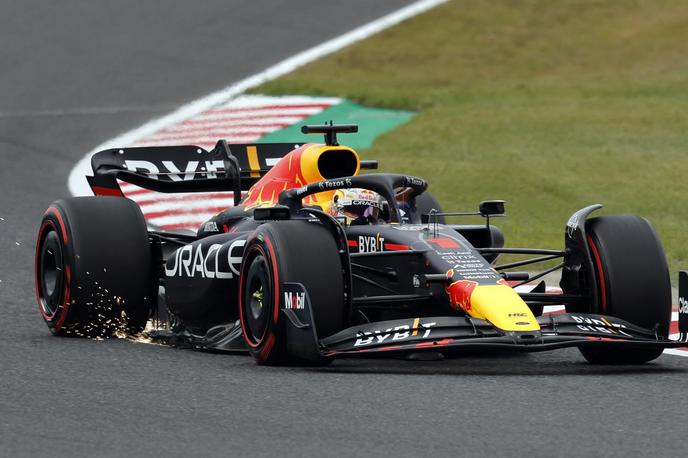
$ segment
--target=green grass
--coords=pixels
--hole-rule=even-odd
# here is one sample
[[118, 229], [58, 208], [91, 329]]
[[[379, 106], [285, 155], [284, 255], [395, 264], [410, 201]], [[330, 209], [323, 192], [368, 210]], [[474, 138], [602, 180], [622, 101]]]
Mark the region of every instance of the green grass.
[[680, 0], [624, 1], [620, 0], [576, 1], [454, 1], [256, 89], [255, 93], [337, 95], [366, 105], [415, 110], [419, 114], [409, 123], [379, 139], [362, 156], [381, 160], [381, 169], [425, 176], [446, 210], [473, 210], [481, 199], [500, 198], [507, 200], [508, 218], [499, 221], [510, 246], [561, 247], [566, 218], [575, 210], [591, 203], [604, 203], [603, 214], [634, 213], [647, 217], [657, 229], [666, 247], [672, 271], [688, 266], [688, 194], [684, 186], [688, 170], [688, 2]]

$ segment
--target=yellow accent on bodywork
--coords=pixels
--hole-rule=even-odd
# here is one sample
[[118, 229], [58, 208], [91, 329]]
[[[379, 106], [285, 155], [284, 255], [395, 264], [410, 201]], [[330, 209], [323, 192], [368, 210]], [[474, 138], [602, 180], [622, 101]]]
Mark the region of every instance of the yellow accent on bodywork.
[[357, 163], [356, 169], [352, 176], [358, 175], [360, 168], [360, 160], [357, 153], [353, 149], [343, 146], [331, 146], [319, 144], [314, 144], [303, 151], [300, 162], [301, 173], [307, 183], [312, 183], [325, 179], [319, 174], [318, 161], [321, 155], [327, 151], [338, 151], [345, 152], [347, 155], [352, 154], [356, 157]]
[[413, 322], [412, 329], [413, 329], [412, 336], [416, 336], [418, 334], [418, 330], [420, 321], [420, 318], [415, 318]]
[[498, 285], [477, 285], [470, 296], [471, 308], [468, 313], [473, 317], [486, 320], [501, 330], [510, 331], [533, 331], [540, 330], [540, 326], [528, 306], [510, 286], [496, 284]]
[[[331, 146], [319, 144], [314, 144], [303, 151], [300, 162], [301, 175], [305, 180], [304, 185], [326, 179], [319, 174], [318, 161], [323, 153], [327, 151], [342, 151], [348, 154], [352, 153], [356, 157], [357, 163], [356, 169], [352, 176], [358, 175], [360, 168], [360, 159], [357, 153], [353, 149], [342, 146]], [[323, 211], [328, 212], [335, 191], [331, 190], [311, 195], [309, 200], [308, 205], [317, 205], [321, 207]]]
[[249, 146], [245, 149], [247, 150], [247, 155], [249, 163], [250, 171], [251, 169], [250, 176], [253, 177], [259, 177], [261, 168], [258, 158], [257, 151], [257, 146]]

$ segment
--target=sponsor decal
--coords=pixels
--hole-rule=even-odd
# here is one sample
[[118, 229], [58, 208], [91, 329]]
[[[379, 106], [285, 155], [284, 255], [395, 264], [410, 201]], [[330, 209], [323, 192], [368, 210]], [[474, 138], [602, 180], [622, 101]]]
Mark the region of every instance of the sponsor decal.
[[342, 188], [351, 187], [352, 183], [351, 179], [347, 179], [341, 180], [331, 180], [320, 182], [318, 185], [319, 189], [323, 190], [328, 189], [338, 188]]
[[[282, 286], [283, 303], [280, 307], [284, 310], [289, 310], [299, 314], [306, 311], [308, 307], [307, 300], [308, 302], [308, 296], [305, 287], [300, 283], [285, 282]], [[302, 318], [307, 319], [307, 316], [302, 316]]]
[[[380, 202], [380, 196], [375, 192], [365, 189], [344, 189], [336, 193], [333, 198], [338, 207], [345, 206], [371, 206], [382, 210], [382, 206]], [[351, 180], [347, 179], [347, 183], [351, 183]]]
[[450, 252], [448, 253], [438, 253], [442, 259], [448, 263], [452, 264], [457, 263], [462, 263], [480, 261], [482, 264], [482, 259], [476, 255], [471, 253], [462, 253]]
[[371, 206], [380, 209], [383, 207], [379, 204], [379, 202], [372, 200], [354, 199], [349, 202], [348, 202], [343, 205], [362, 206]]
[[[165, 267], [165, 276], [170, 277], [178, 276], [191, 278], [222, 279], [232, 279], [238, 276], [242, 258], [243, 250], [246, 240], [235, 240], [228, 246], [221, 244], [213, 244], [207, 247], [200, 243], [193, 245], [187, 245], [177, 250], [172, 258], [168, 258]], [[172, 266], [168, 267], [170, 259], [174, 260]]]
[[619, 334], [630, 337], [632, 336], [623, 330], [627, 327], [623, 324], [611, 322], [604, 317], [594, 318], [570, 315], [573, 320], [577, 323], [579, 323], [577, 327], [583, 331], [610, 334]]
[[578, 226], [579, 222], [580, 216], [578, 213], [574, 213], [569, 219], [566, 224], [567, 232], [568, 237], [573, 237], [575, 231]]
[[463, 278], [483, 282], [498, 282], [502, 278], [483, 258], [476, 254], [467, 252], [437, 252], [442, 260], [449, 264], [449, 269]]
[[528, 316], [527, 313], [508, 313], [508, 316], [511, 317], [522, 317], [524, 318]]
[[679, 297], [679, 310], [678, 308], [679, 313], [684, 314], [688, 314], [688, 300], [687, 300], [683, 297]]
[[208, 222], [207, 221], [204, 225], [204, 231], [207, 232], [220, 232], [216, 222], [212, 221]]
[[392, 342], [403, 341], [412, 338], [428, 338], [431, 334], [431, 328], [437, 324], [433, 322], [420, 323], [420, 319], [416, 318], [412, 324], [407, 325], [405, 324], [383, 330], [378, 330], [364, 331], [359, 333], [353, 347], [359, 347], [387, 342]]
[[430, 229], [427, 225], [407, 224], [392, 224], [390, 227], [397, 230], [404, 231], [429, 231]]
[[[452, 283], [444, 289], [449, 296], [450, 305], [457, 310], [462, 310], [468, 313], [472, 308], [470, 299], [473, 292], [478, 283], [470, 280], [459, 280]], [[452, 269], [447, 272], [447, 277], [451, 278], [454, 273]]]
[[305, 309], [305, 292], [296, 292], [284, 291], [284, 308], [294, 310], [301, 310]]
[[360, 253], [367, 253], [384, 251], [384, 242], [385, 238], [380, 236], [380, 233], [378, 233], [374, 236], [358, 236], [358, 248]]
[[409, 176], [405, 176], [405, 185], [408, 186], [422, 186], [426, 183], [423, 180], [416, 177]]
[[178, 167], [173, 161], [162, 161], [159, 163], [160, 167], [153, 162], [140, 160], [125, 160], [125, 167], [129, 170], [143, 173], [153, 178], [158, 179], [160, 174], [172, 181], [176, 182], [193, 180], [198, 174], [205, 178], [216, 178], [218, 172], [224, 173], [224, 161], [220, 160], [210, 161], [189, 161], [184, 163], [182, 167]]

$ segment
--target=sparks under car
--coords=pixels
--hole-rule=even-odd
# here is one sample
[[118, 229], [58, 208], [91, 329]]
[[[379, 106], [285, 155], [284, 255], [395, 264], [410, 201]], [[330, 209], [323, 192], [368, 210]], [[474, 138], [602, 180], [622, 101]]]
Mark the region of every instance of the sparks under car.
[[[672, 293], [665, 256], [658, 236], [645, 219], [631, 215], [588, 217], [602, 206], [593, 205], [573, 213], [565, 226], [563, 249], [505, 248], [503, 234], [491, 221], [505, 212], [503, 201], [482, 201], [477, 212], [443, 213], [423, 178], [389, 173], [358, 173], [378, 166], [375, 161], [362, 161], [353, 149], [337, 144], [337, 133], [356, 131], [356, 126], [304, 126], [304, 132], [325, 134], [325, 144], [230, 144], [220, 140], [210, 152], [194, 146], [125, 148], [101, 151], [92, 157], [93, 176], [87, 178], [96, 196], [61, 199], [49, 206], [40, 225], [36, 253], [36, 287], [40, 312], [55, 335], [108, 336], [118, 332], [139, 333], [151, 319], [166, 325], [150, 332], [157, 340], [207, 349], [249, 352], [261, 364], [325, 364], [337, 357], [394, 355], [427, 352], [450, 354], [477, 347], [533, 352], [577, 346], [588, 361], [596, 363], [642, 363], [657, 358], [666, 347], [686, 345], [668, 339]], [[138, 206], [120, 192], [119, 180], [160, 192], [233, 191], [234, 205], [202, 225], [195, 234], [149, 228]], [[361, 190], [364, 200], [379, 196], [364, 218], [353, 219], [333, 213], [337, 193], [343, 195], [349, 190]], [[447, 225], [447, 216], [483, 215], [485, 225]], [[513, 271], [517, 268], [554, 259], [560, 263], [537, 274]], [[560, 292], [546, 291], [542, 276], [561, 270]], [[567, 313], [542, 316], [543, 305], [564, 304]], [[500, 263], [500, 254], [532, 255], [530, 259]]]

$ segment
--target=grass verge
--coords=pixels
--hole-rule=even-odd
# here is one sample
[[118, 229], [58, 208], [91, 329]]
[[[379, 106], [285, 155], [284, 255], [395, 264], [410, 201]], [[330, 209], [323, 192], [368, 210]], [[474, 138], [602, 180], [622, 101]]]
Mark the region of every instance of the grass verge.
[[672, 271], [688, 266], [688, 194], [682, 189], [688, 165], [688, 3], [681, 0], [623, 1], [610, 0], [570, 1], [524, 0], [468, 1], [456, 0], [254, 90], [258, 93], [342, 96], [365, 105], [414, 110], [419, 113], [411, 122], [377, 140], [362, 156], [381, 160], [382, 169], [425, 176], [446, 210], [473, 210], [480, 199], [501, 198], [507, 200], [508, 218], [499, 221], [510, 246], [561, 247], [566, 218], [575, 210], [591, 203], [602, 203], [606, 214], [633, 213], [648, 217], [664, 242]]

